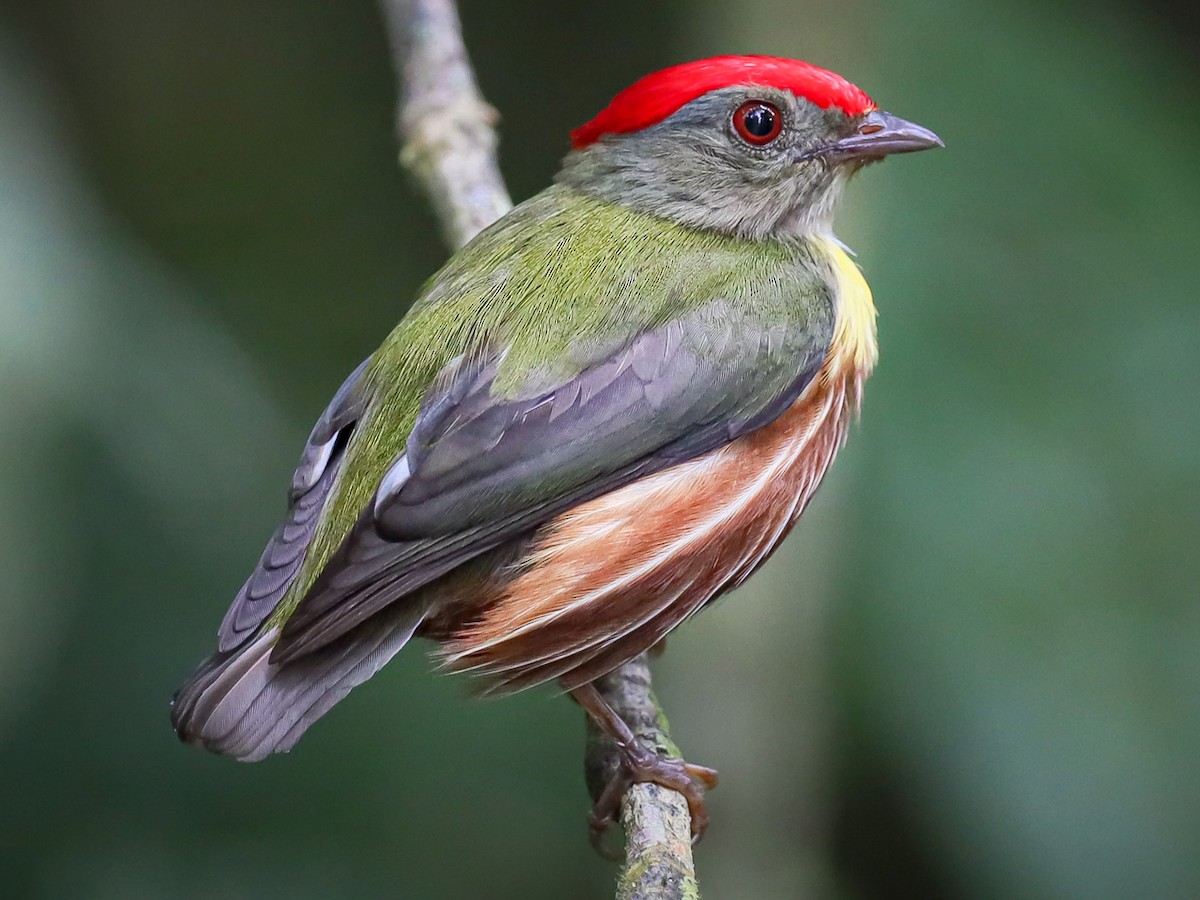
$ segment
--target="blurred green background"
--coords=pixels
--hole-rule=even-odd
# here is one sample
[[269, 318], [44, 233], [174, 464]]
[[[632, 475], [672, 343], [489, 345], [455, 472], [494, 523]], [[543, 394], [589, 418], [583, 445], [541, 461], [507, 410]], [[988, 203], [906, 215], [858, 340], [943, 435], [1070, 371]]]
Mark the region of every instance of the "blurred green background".
[[[655, 679], [688, 756], [723, 772], [697, 865], [708, 898], [1180, 898], [1200, 896], [1200, 133], [1197, 14], [1150, 3], [1038, 3], [1033, 0], [679, 0], [673, 3], [462, 0], [462, 15], [484, 93], [502, 111], [502, 166], [518, 199], [547, 184], [567, 134], [637, 76], [676, 61], [725, 51], [805, 57], [852, 77], [888, 109], [938, 130], [949, 147], [871, 169], [854, 184], [839, 233], [858, 250], [881, 311], [882, 362], [869, 387], [862, 424], [798, 530], [755, 581], [674, 635]], [[587, 847], [579, 710], [547, 689], [491, 704], [467, 701], [461, 682], [431, 676], [421, 649], [410, 650], [323, 720], [290, 756], [247, 767], [178, 745], [167, 723], [167, 698], [211, 645], [220, 616], [276, 523], [301, 440], [344, 374], [381, 340], [444, 254], [428, 209], [395, 167], [394, 86], [381, 25], [371, 3], [6, 0], [0, 5], [0, 434], [0, 894], [25, 898], [605, 898], [616, 873]]]

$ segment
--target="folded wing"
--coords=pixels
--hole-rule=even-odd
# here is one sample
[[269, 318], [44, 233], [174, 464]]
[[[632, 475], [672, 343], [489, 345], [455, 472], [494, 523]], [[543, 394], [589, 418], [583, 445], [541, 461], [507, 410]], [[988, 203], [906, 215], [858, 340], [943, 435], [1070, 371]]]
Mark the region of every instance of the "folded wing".
[[313, 428], [292, 479], [287, 515], [265, 548], [255, 569], [242, 587], [222, 621], [218, 635], [218, 649], [223, 652], [232, 651], [257, 631], [279, 602], [300, 568], [320, 515], [342, 462], [342, 450], [365, 405], [359, 383], [368, 361], [364, 361], [345, 380]]
[[467, 560], [526, 533], [573, 506], [673, 464], [702, 455], [777, 417], [797, 398], [821, 366], [832, 335], [831, 325], [797, 329], [796, 323], [754, 321], [749, 313], [716, 301], [651, 330], [572, 377], [548, 387], [532, 378], [513, 387], [506, 376], [504, 352], [472, 362], [458, 360], [437, 380], [438, 388], [426, 401], [401, 456], [393, 464], [347, 538], [285, 624], [270, 659], [279, 665], [302, 657], [342, 638], [391, 605], [410, 602], [414, 592]]

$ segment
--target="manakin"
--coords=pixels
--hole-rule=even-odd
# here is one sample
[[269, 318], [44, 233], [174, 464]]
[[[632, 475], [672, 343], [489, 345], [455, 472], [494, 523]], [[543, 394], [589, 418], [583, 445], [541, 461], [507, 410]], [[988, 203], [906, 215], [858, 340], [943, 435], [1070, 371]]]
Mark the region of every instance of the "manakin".
[[[554, 184], [508, 213], [453, 256], [429, 282], [394, 332], [343, 383], [311, 432], [290, 486], [287, 515], [220, 624], [217, 650], [178, 691], [171, 718], [180, 738], [245, 761], [290, 749], [310, 725], [417, 636], [436, 640], [445, 667], [475, 674], [484, 692], [510, 692], [556, 679], [618, 743], [626, 758], [619, 782], [656, 781], [686, 794], [697, 833], [704, 825], [703, 789], [716, 781], [712, 770], [657, 756], [636, 739], [591, 683], [650, 647], [716, 596], [739, 585], [766, 559], [799, 517], [843, 441], [876, 358], [875, 307], [863, 277], [831, 232], [833, 214], [849, 176], [886, 155], [942, 146], [935, 133], [879, 110], [864, 92], [832, 72], [782, 57], [723, 56], [671, 67], [637, 81], [577, 131]], [[609, 790], [592, 827], [608, 822], [621, 791]]]

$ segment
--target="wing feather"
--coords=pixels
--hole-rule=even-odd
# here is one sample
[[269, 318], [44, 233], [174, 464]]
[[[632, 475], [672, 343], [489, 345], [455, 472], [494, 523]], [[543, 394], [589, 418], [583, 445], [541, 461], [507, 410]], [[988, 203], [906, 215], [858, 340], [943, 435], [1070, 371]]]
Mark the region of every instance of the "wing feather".
[[439, 377], [440, 394], [428, 398], [394, 467], [404, 467], [406, 477], [381, 479], [389, 488], [362, 511], [353, 529], [285, 624], [271, 660], [280, 664], [315, 651], [355, 628], [371, 616], [470, 559], [523, 534], [576, 505], [659, 470], [706, 453], [776, 418], [797, 398], [818, 370], [831, 340], [831, 327], [764, 335], [760, 326], [739, 342], [731, 322], [738, 314], [725, 303], [715, 303], [647, 332], [569, 380], [553, 386], [507, 392], [497, 385], [504, 354], [472, 362], [454, 361], [452, 375]]
[[222, 621], [218, 634], [218, 651], [228, 652], [245, 643], [261, 626], [275, 608], [300, 569], [307, 549], [340, 468], [342, 452], [349, 434], [363, 409], [363, 400], [357, 388], [366, 365], [364, 360], [341, 386], [312, 430], [292, 479], [287, 515], [263, 551], [256, 567], [239, 591]]

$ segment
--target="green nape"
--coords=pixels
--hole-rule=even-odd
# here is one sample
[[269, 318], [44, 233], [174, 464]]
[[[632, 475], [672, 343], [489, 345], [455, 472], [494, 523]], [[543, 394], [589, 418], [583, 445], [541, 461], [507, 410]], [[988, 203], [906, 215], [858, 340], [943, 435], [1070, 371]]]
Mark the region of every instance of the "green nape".
[[363, 379], [369, 403], [346, 448], [344, 464], [297, 577], [267, 622], [267, 627], [284, 624], [351, 529], [362, 509], [369, 503], [383, 475], [401, 453], [432, 382], [452, 359], [506, 349], [494, 388], [508, 397], [536, 394], [569, 379], [645, 331], [721, 297], [761, 313], [764, 323], [779, 320], [785, 305], [795, 307], [822, 293], [782, 282], [780, 272], [794, 270], [798, 259], [809, 259], [808, 273], [823, 271], [821, 245], [804, 241], [749, 241], [695, 229], [588, 196], [564, 185], [554, 185], [512, 210], [455, 254], [424, 286], [420, 298], [374, 354]]

